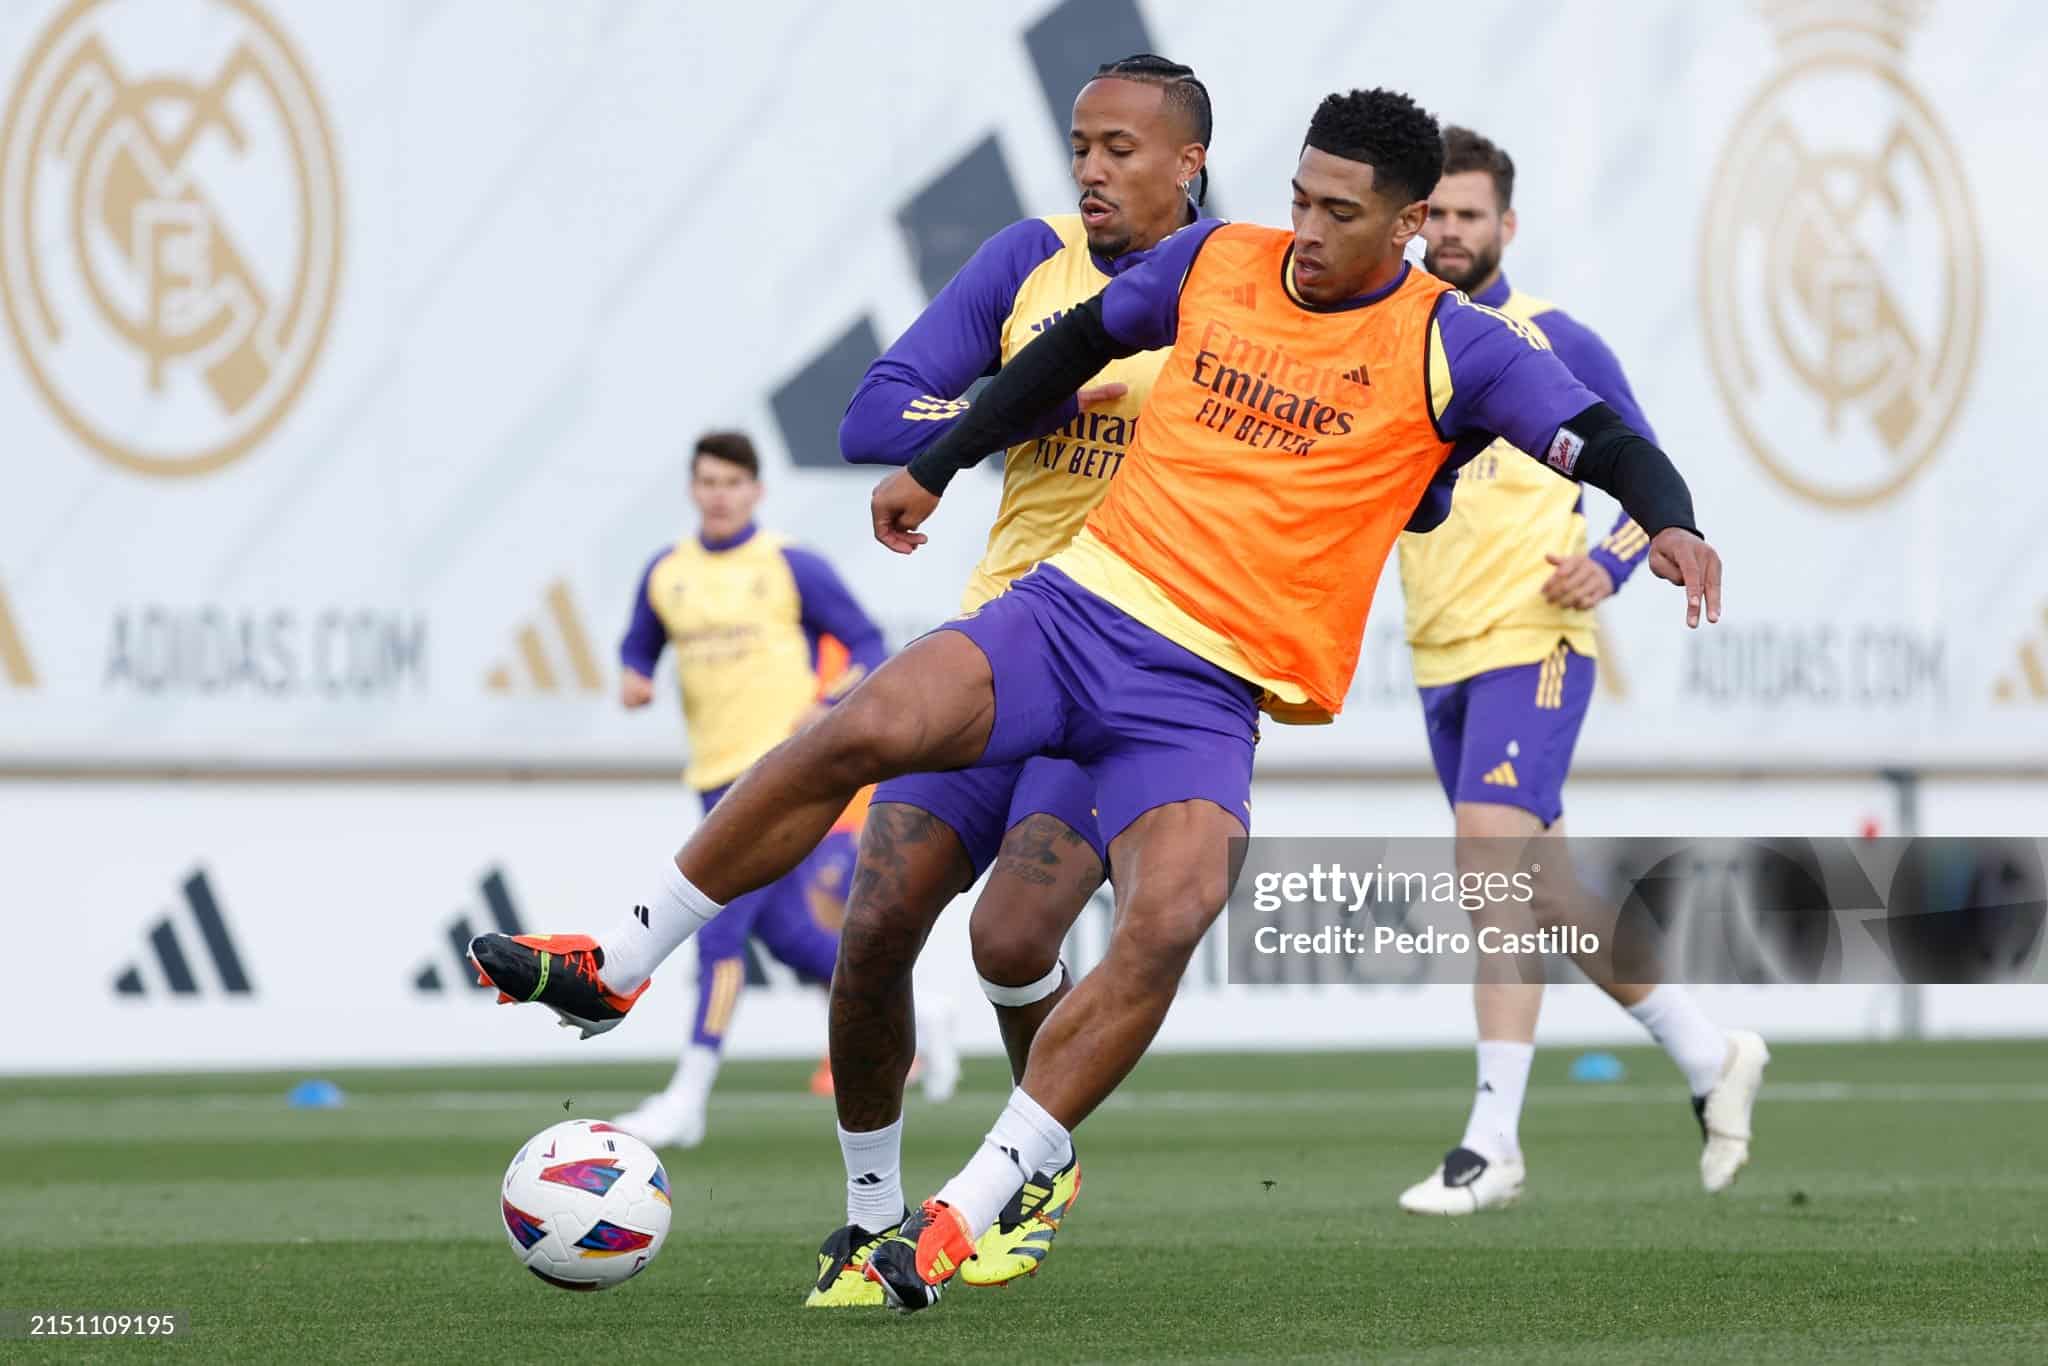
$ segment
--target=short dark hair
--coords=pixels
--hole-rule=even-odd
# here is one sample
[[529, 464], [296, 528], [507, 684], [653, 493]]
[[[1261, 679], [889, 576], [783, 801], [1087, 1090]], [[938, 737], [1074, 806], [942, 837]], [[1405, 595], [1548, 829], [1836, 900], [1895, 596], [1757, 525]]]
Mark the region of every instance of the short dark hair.
[[1458, 126], [1446, 126], [1443, 131], [1444, 148], [1442, 174], [1446, 176], [1477, 171], [1486, 172], [1493, 180], [1500, 211], [1504, 212], [1511, 207], [1515, 176], [1515, 166], [1510, 156], [1489, 139], [1469, 129]]
[[1437, 120], [1403, 93], [1377, 88], [1330, 94], [1317, 106], [1303, 145], [1373, 167], [1375, 191], [1404, 204], [1428, 198], [1442, 171], [1443, 147]]
[[699, 460], [705, 456], [711, 456], [742, 467], [751, 477], [758, 479], [760, 475], [760, 463], [752, 441], [744, 433], [733, 431], [714, 431], [702, 435], [695, 444], [691, 462], [691, 471], [694, 477]]
[[[1091, 79], [1115, 78], [1162, 87], [1164, 104], [1180, 118], [1191, 140], [1208, 148], [1213, 128], [1213, 112], [1209, 93], [1192, 68], [1153, 53], [1140, 53], [1102, 64]], [[1209, 173], [1204, 165], [1196, 198], [1197, 205], [1205, 199]]]

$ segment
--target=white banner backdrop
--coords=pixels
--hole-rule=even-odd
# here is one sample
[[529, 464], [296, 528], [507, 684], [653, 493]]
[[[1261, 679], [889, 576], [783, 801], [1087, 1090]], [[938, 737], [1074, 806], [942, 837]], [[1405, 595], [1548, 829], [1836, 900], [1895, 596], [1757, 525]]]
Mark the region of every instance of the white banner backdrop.
[[[581, 1043], [539, 1009], [501, 1008], [467, 982], [458, 945], [508, 919], [529, 930], [597, 929], [641, 895], [695, 820], [696, 804], [678, 785], [645, 782], [484, 784], [77, 783], [0, 782], [0, 930], [12, 944], [50, 944], [49, 970], [20, 975], [12, 1004], [23, 1025], [0, 1038], [0, 1072], [674, 1057], [685, 1037], [694, 984], [690, 951], [675, 956], [625, 1027]], [[1204, 946], [1156, 1045], [1162, 1049], [1264, 1050], [1461, 1044], [1471, 1038], [1469, 988], [1456, 986], [1238, 988], [1223, 983], [1221, 943]], [[1724, 781], [1644, 791], [1640, 784], [1585, 782], [1574, 792], [1573, 823], [1584, 832], [1736, 835], [1799, 829], [1818, 834], [1852, 833], [1884, 807], [1876, 782], [1801, 783], [1756, 790]], [[1261, 784], [1254, 798], [1260, 832], [1422, 834], [1443, 829], [1441, 797], [1418, 783]], [[1779, 1039], [1883, 1037], [1899, 1029], [1903, 1001], [1898, 988], [1699, 988], [1711, 1012]], [[730, 1043], [735, 1056], [811, 1056], [824, 1049], [824, 998], [769, 962], [769, 983], [744, 995]], [[968, 1051], [995, 1059], [1001, 1046], [968, 962], [965, 901], [942, 918], [917, 971], [920, 1000], [951, 1003]], [[1931, 1033], [2048, 1033], [2048, 988], [1928, 988], [1922, 1018]], [[1558, 987], [1543, 1014], [1544, 1043], [1639, 1042], [1640, 1030], [1590, 986]], [[1069, 941], [1070, 965], [1084, 972], [1107, 942], [1107, 905], [1094, 905]], [[976, 1073], [992, 1084], [1001, 1064], [990, 1060]]]
[[[2024, 469], [2043, 271], [2033, 164], [2047, 129], [2048, 11], [1848, 0], [1533, 7], [1481, 0], [1457, 12], [1305, 0], [1266, 38], [1235, 3], [750, 4], [318, 3], [314, 0], [29, 0], [0, 12], [0, 297], [0, 757], [9, 762], [642, 764], [674, 747], [674, 723], [623, 716], [612, 702], [612, 650], [639, 567], [686, 523], [682, 460], [694, 432], [733, 423], [756, 432], [769, 462], [766, 519], [829, 553], [897, 639], [948, 615], [992, 509], [992, 479], [963, 479], [913, 561], [887, 555], [865, 533], [866, 473], [833, 468], [831, 425], [865, 359], [910, 321], [950, 266], [1008, 215], [1069, 207], [1061, 129], [1082, 70], [1143, 45], [1195, 64], [1215, 96], [1215, 202], [1234, 217], [1284, 222], [1286, 178], [1321, 92], [1381, 81], [1503, 141], [1521, 167], [1510, 275], [1602, 331], [1695, 488], [1703, 524], [1728, 557], [1727, 620], [1689, 636], [1675, 591], [1640, 576], [1607, 611], [1606, 687], [1581, 749], [1587, 765], [2048, 765], [2048, 486]], [[1268, 730], [1268, 765], [1412, 768], [1424, 753], [1399, 635], [1399, 595], [1384, 585], [1350, 712], [1332, 731]]]

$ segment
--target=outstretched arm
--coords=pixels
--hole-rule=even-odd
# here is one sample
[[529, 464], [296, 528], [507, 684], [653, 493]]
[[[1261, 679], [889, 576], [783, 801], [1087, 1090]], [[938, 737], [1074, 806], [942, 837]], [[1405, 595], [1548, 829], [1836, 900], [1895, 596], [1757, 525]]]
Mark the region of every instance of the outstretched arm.
[[1446, 437], [1489, 431], [1569, 477], [1609, 492], [1648, 536], [1651, 572], [1686, 589], [1688, 626], [1720, 619], [1721, 561], [1698, 533], [1689, 488], [1664, 451], [1629, 426], [1524, 329], [1501, 314], [1448, 295], [1437, 313], [1444, 363], [1433, 370], [1448, 377], [1448, 394], [1431, 393], [1439, 429]]

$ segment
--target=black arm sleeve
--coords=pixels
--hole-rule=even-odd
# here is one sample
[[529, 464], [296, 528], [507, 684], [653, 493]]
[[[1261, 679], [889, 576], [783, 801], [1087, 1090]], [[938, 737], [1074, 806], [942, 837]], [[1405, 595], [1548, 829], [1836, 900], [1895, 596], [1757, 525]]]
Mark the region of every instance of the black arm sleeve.
[[1074, 393], [1111, 361], [1137, 353], [1110, 336], [1103, 319], [1100, 293], [1066, 313], [1055, 325], [1029, 344], [995, 375], [965, 414], [955, 421], [941, 438], [909, 462], [906, 468], [919, 485], [935, 495], [942, 494], [954, 473], [977, 464], [985, 455], [1020, 441], [1043, 415]]
[[1601, 402], [1568, 420], [1562, 428], [1585, 442], [1567, 473], [1579, 481], [1601, 489], [1615, 497], [1631, 518], [1650, 536], [1675, 526], [1699, 535], [1689, 488], [1664, 451], [1629, 427], [1612, 408]]

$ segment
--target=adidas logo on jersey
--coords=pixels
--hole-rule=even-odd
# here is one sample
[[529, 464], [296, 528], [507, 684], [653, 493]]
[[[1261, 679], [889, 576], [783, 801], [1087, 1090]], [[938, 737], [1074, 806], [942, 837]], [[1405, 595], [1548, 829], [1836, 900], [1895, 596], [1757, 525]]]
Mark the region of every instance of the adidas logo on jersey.
[[1256, 307], [1256, 289], [1253, 283], [1247, 282], [1231, 288], [1226, 293], [1226, 297], [1231, 303], [1249, 309]]
[[1518, 780], [1511, 762], [1504, 760], [1482, 777], [1483, 784], [1514, 788], [1518, 787]]
[[[255, 994], [237, 947], [204, 871], [194, 870], [181, 887], [198, 943], [205, 949], [222, 993], [244, 997]], [[175, 913], [167, 913], [150, 930], [147, 936], [161, 984], [173, 996], [197, 996], [204, 993], [186, 950], [190, 940], [179, 935]], [[112, 988], [117, 995], [135, 997], [151, 995], [141, 960], [127, 966], [116, 978]]]
[[[479, 888], [491, 922], [489, 928], [509, 936], [525, 933], [501, 870], [492, 867], [481, 880]], [[477, 983], [468, 962], [469, 944], [479, 932], [468, 914], [459, 912], [449, 924], [445, 933], [450, 958], [442, 960], [453, 964], [455, 982], [468, 984], [480, 991], [488, 992], [492, 989]], [[423, 993], [438, 993], [446, 990], [439, 964], [431, 959], [413, 976], [413, 990]]]
[[1362, 387], [1371, 387], [1367, 369], [1363, 364], [1342, 373], [1341, 378], [1349, 382]]
[[[603, 679], [591, 641], [572, 600], [567, 581], [558, 579], [545, 590], [543, 616], [520, 627], [516, 634], [514, 659], [494, 666], [485, 677], [485, 688], [494, 694], [534, 693], [553, 696], [566, 690], [589, 694], [602, 691]], [[556, 667], [559, 660], [567, 661], [566, 675]]]
[[2044, 602], [2041, 611], [2041, 628], [2028, 638], [2022, 639], [2016, 650], [2012, 668], [1996, 680], [1993, 691], [1994, 699], [2000, 703], [2048, 703], [2048, 602]]

